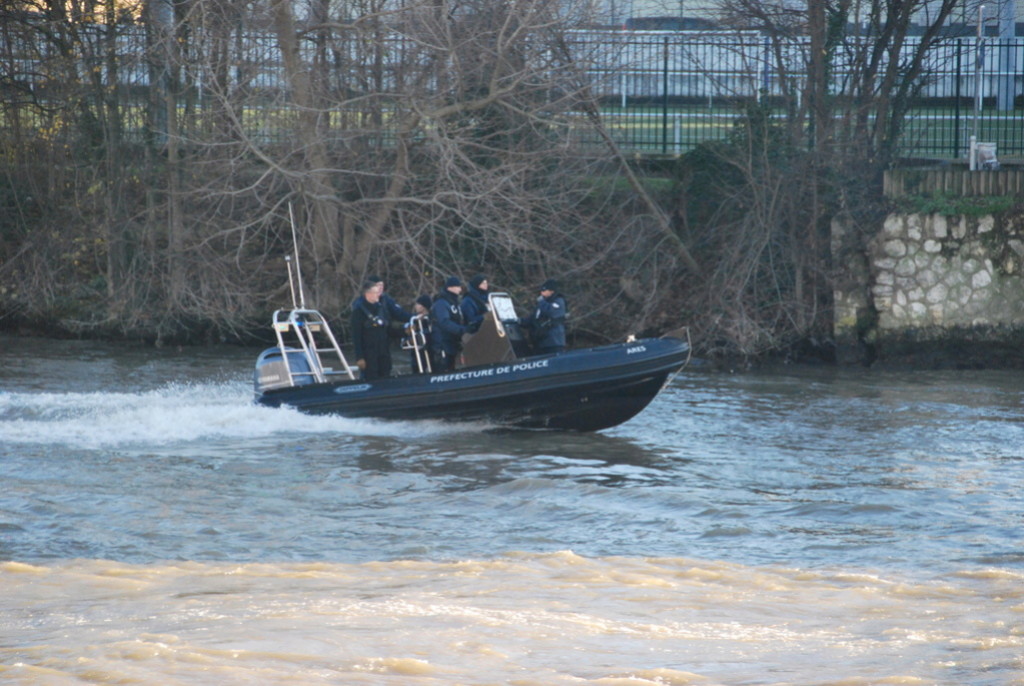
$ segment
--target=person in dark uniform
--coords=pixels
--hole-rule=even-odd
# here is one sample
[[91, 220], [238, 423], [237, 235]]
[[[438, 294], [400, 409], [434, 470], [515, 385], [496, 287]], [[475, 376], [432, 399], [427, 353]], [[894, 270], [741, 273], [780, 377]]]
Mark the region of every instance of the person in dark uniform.
[[381, 301], [381, 292], [376, 281], [367, 279], [362, 285], [362, 294], [352, 304], [351, 322], [352, 336], [358, 368], [362, 371], [362, 378], [367, 381], [390, 376], [392, 366], [389, 335], [390, 313]]
[[377, 284], [380, 292], [380, 302], [387, 310], [392, 321], [404, 323], [410, 321], [414, 315], [403, 309], [391, 296], [386, 293], [384, 280], [380, 276], [372, 275], [367, 278], [367, 281], [372, 281]]
[[441, 292], [435, 297], [430, 313], [432, 324], [432, 343], [437, 363], [434, 372], [454, 370], [458, 356], [462, 348], [462, 336], [467, 332], [459, 302], [459, 296], [462, 290], [460, 278], [452, 276], [447, 279]]
[[482, 274], [477, 274], [470, 280], [468, 290], [461, 303], [461, 308], [465, 324], [469, 333], [474, 333], [478, 331], [489, 308], [488, 297], [489, 282], [486, 276]]
[[[417, 326], [422, 332], [422, 340], [417, 341], [417, 348], [410, 348], [410, 360], [412, 373], [426, 373], [435, 368], [436, 362], [433, 358], [432, 325], [430, 318], [430, 311], [432, 304], [432, 300], [429, 295], [424, 294], [419, 296], [413, 305], [414, 319], [410, 321], [408, 334], [409, 338], [415, 334]], [[419, 325], [414, 325], [415, 318], [419, 318]]]
[[538, 355], [557, 353], [564, 351], [566, 343], [566, 332], [565, 325], [567, 314], [567, 306], [564, 297], [558, 293], [558, 282], [549, 278], [540, 287], [540, 293], [533, 313], [522, 321], [522, 325], [530, 332], [533, 350], [533, 354]]

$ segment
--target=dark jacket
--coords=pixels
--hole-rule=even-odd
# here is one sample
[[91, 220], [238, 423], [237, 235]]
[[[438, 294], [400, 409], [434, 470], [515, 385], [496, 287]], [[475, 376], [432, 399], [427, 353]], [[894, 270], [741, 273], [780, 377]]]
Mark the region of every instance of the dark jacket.
[[561, 351], [566, 346], [566, 332], [565, 325], [567, 314], [567, 305], [563, 296], [556, 292], [549, 297], [539, 297], [533, 313], [523, 322], [530, 332], [534, 350], [538, 352], [554, 352]]
[[405, 323], [409, 321], [413, 318], [413, 314], [405, 310], [392, 298], [387, 293], [381, 294], [380, 302], [387, 311], [391, 320], [398, 322]]
[[364, 379], [370, 379], [390, 376], [391, 362], [389, 334], [390, 315], [386, 306], [381, 302], [372, 305], [361, 296], [353, 302], [350, 322], [352, 331], [352, 339], [356, 360], [362, 359], [367, 363], [363, 375]]
[[488, 297], [488, 292], [476, 288], [470, 287], [466, 296], [462, 299], [461, 308], [463, 319], [469, 333], [474, 333], [479, 330], [480, 326], [487, 311]]
[[443, 351], [446, 356], [452, 359], [461, 351], [461, 338], [467, 331], [459, 304], [459, 296], [445, 289], [435, 297], [430, 313], [432, 325], [432, 332], [431, 341], [435, 351]]

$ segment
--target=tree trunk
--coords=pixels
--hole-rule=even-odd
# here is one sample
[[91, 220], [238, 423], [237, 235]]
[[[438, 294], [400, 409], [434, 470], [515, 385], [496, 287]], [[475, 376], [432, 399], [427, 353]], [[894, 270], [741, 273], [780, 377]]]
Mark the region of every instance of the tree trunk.
[[827, 28], [825, 0], [808, 0], [808, 27], [810, 42], [810, 52], [808, 68], [807, 95], [811, 120], [810, 147], [818, 153], [822, 150], [827, 140], [829, 127], [827, 99], [828, 88], [826, 63], [827, 57], [826, 34]]
[[[271, 5], [274, 27], [283, 61], [286, 79], [291, 91], [291, 98], [298, 110], [297, 134], [305, 154], [300, 184], [309, 209], [307, 219], [311, 236], [313, 293], [316, 305], [329, 311], [339, 307], [338, 277], [352, 277], [351, 266], [336, 257], [340, 214], [337, 202], [337, 194], [331, 182], [329, 156], [319, 129], [320, 110], [317, 106], [309, 71], [301, 62], [291, 5], [287, 0], [272, 0]], [[352, 230], [348, 225], [342, 225], [345, 231]]]

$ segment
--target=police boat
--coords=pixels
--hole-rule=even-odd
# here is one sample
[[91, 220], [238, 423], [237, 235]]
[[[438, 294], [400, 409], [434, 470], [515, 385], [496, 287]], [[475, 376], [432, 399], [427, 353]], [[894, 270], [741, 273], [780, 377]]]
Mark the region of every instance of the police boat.
[[[464, 339], [461, 365], [453, 372], [434, 372], [428, 366], [409, 374], [363, 382], [347, 360], [326, 319], [315, 309], [298, 308], [274, 312], [272, 324], [278, 344], [264, 351], [257, 360], [254, 377], [257, 403], [273, 407], [289, 406], [305, 413], [403, 420], [436, 420], [481, 422], [491, 426], [582, 431], [597, 431], [618, 425], [640, 413], [690, 360], [690, 348], [685, 328], [660, 338], [632, 339], [622, 343], [568, 351], [555, 355], [529, 356], [511, 297], [502, 292], [489, 295], [490, 308], [478, 332]], [[412, 321], [413, 331], [404, 346], [418, 351], [424, 342], [418, 320]]]

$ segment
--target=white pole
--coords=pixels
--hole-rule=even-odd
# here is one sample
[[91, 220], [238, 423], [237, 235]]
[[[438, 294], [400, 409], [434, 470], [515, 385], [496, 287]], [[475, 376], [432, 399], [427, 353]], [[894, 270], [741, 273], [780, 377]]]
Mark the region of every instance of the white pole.
[[971, 123], [971, 129], [970, 170], [975, 171], [978, 167], [978, 117], [981, 112], [981, 70], [984, 57], [983, 30], [985, 23], [985, 5], [978, 5], [978, 41], [975, 47], [974, 68], [974, 118]]
[[295, 257], [296, 271], [301, 309], [306, 309], [300, 263], [295, 225], [292, 205], [289, 201], [289, 213], [293, 238], [293, 244]]
[[291, 295], [292, 305], [292, 309], [296, 309], [297, 307], [295, 290], [292, 269], [292, 257], [286, 254], [285, 259], [287, 267], [288, 277]]
[[998, 22], [999, 50], [998, 63], [999, 75], [997, 81], [997, 110], [1014, 110], [1015, 84], [1017, 73], [1017, 52], [1015, 42], [1015, 32], [1016, 4], [1015, 0], [1003, 0], [999, 7]]

